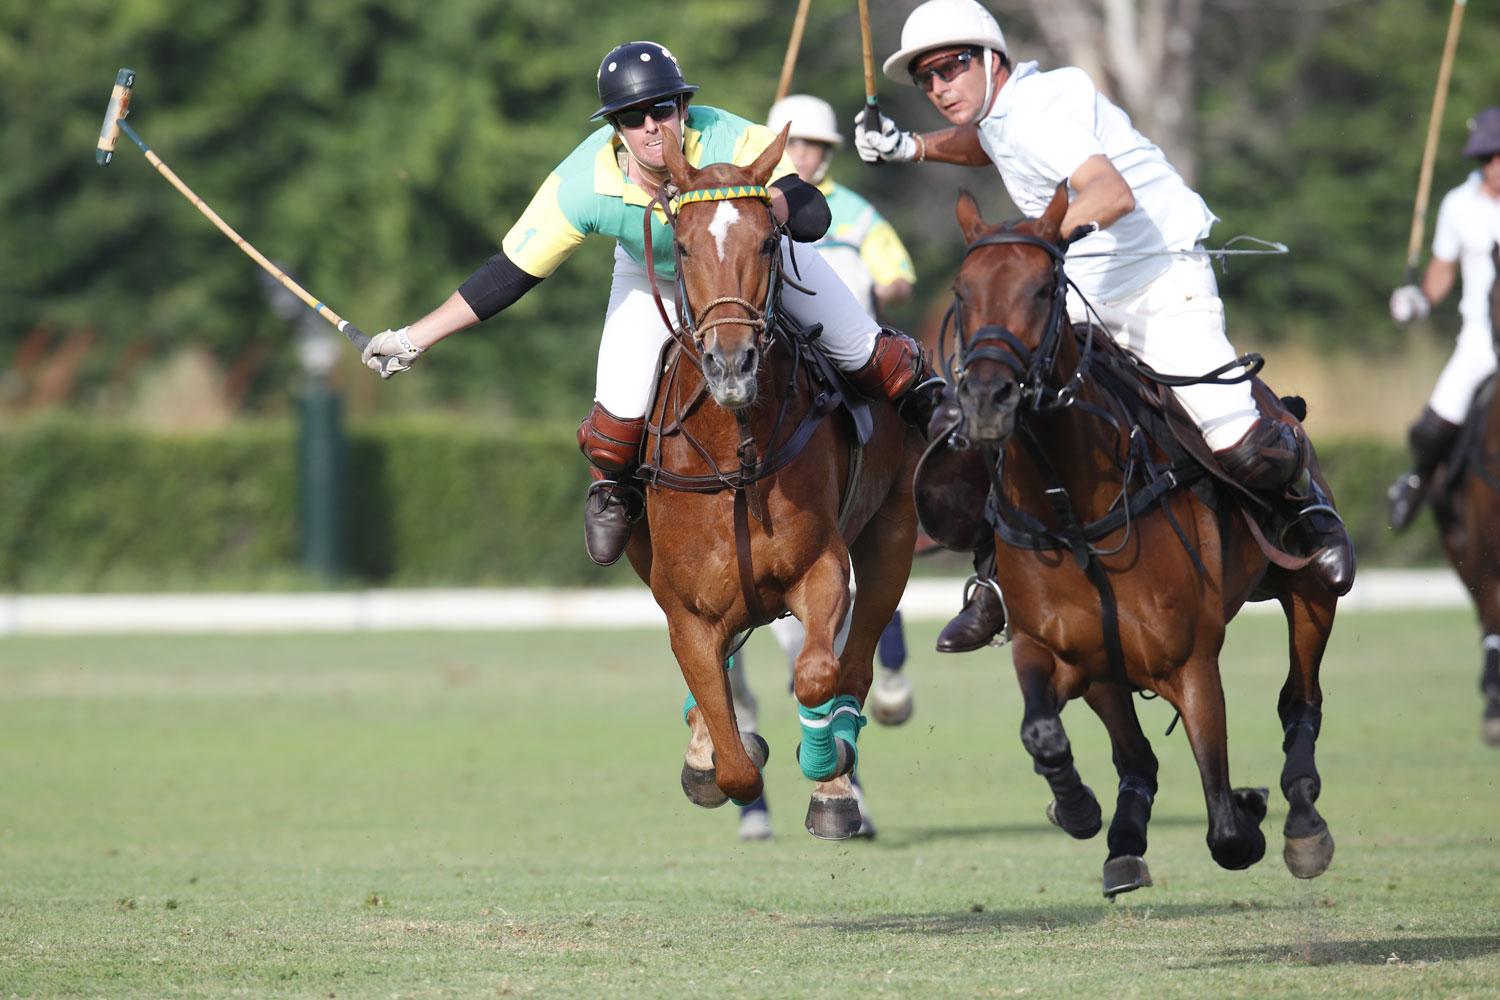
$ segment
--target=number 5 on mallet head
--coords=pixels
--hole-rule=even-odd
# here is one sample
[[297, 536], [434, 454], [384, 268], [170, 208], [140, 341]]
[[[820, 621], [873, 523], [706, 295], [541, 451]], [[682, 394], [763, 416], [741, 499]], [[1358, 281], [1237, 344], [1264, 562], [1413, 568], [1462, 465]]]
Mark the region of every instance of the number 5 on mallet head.
[[153, 167], [241, 250], [314, 311], [338, 328], [356, 348], [363, 351], [371, 339], [350, 322], [342, 318], [310, 294], [246, 241], [184, 183], [146, 144], [126, 121], [135, 78], [134, 70], [122, 68], [118, 73], [105, 115], [96, 153], [96, 160], [102, 166], [110, 163], [119, 134], [123, 132], [142, 152]]

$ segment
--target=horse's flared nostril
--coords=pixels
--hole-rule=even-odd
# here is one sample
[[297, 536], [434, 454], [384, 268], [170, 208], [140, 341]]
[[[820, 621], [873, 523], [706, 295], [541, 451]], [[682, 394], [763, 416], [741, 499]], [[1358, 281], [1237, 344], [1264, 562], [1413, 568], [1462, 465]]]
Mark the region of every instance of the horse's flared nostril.
[[756, 370], [758, 362], [758, 355], [756, 349], [752, 347], [745, 350], [742, 356], [739, 367], [739, 373], [743, 376], [749, 376], [754, 374]]
[[717, 351], [710, 351], [704, 354], [704, 365], [707, 375], [711, 378], [716, 379], [720, 379], [724, 376], [726, 368]]

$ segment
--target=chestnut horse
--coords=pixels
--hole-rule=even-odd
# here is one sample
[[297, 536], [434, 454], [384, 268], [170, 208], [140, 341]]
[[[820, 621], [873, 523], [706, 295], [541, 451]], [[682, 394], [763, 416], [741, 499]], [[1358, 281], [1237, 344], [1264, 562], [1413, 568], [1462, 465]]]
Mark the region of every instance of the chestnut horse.
[[[1106, 897], [1152, 884], [1145, 862], [1146, 832], [1157, 784], [1157, 760], [1138, 722], [1131, 691], [1154, 692], [1178, 709], [1198, 765], [1208, 810], [1207, 844], [1215, 861], [1227, 869], [1245, 869], [1263, 858], [1266, 790], [1231, 787], [1219, 659], [1227, 624], [1248, 599], [1277, 598], [1290, 627], [1290, 671], [1277, 706], [1286, 735], [1281, 786], [1291, 806], [1284, 832], [1286, 865], [1299, 878], [1321, 875], [1332, 859], [1333, 841], [1314, 804], [1321, 788], [1313, 754], [1321, 718], [1320, 666], [1338, 599], [1312, 575], [1274, 567], [1220, 484], [1147, 442], [1123, 403], [1120, 374], [1137, 366], [1093, 325], [1079, 335], [1068, 319], [1060, 226], [1069, 201], [1062, 185], [1042, 217], [1010, 226], [988, 226], [970, 194], [960, 197], [956, 211], [968, 248], [953, 288], [962, 364], [955, 378], [965, 423], [949, 454], [969, 456], [958, 480], [982, 483], [986, 518], [964, 531], [996, 534], [997, 570], [1013, 637], [1013, 661], [1024, 700], [1021, 740], [1054, 793], [1047, 816], [1075, 838], [1092, 837], [1102, 826], [1099, 802], [1078, 775], [1059, 713], [1067, 701], [1082, 696], [1107, 725], [1120, 781], [1103, 876]], [[926, 503], [918, 503], [924, 527], [941, 540], [953, 526], [932, 524]]]
[[[1500, 745], [1500, 529], [1500, 432], [1500, 404], [1493, 376], [1481, 386], [1449, 459], [1437, 471], [1433, 505], [1447, 557], [1474, 600], [1482, 629], [1483, 664], [1480, 685], [1484, 702], [1481, 735], [1486, 744]], [[1500, 280], [1495, 281], [1490, 294], [1492, 329], [1500, 332]], [[1500, 244], [1490, 254], [1500, 269]]]
[[[758, 735], [741, 740], [724, 665], [735, 636], [789, 611], [805, 625], [806, 639], [793, 670], [803, 734], [798, 761], [815, 786], [807, 818], [808, 831], [829, 840], [853, 836], [861, 822], [849, 775], [856, 761], [856, 743], [879, 635], [896, 610], [910, 571], [916, 522], [909, 484], [922, 444], [887, 401], [872, 401], [873, 432], [861, 451], [849, 421], [829, 414], [838, 387], [807, 364], [816, 331], [794, 331], [777, 310], [784, 244], [764, 186], [782, 156], [786, 130], [747, 168], [722, 163], [693, 169], [671, 139], [662, 146], [674, 194], [667, 202], [678, 272], [678, 320], [648, 417], [642, 469], [647, 513], [633, 534], [626, 554], [667, 617], [671, 645], [691, 693], [685, 719], [692, 730], [682, 776], [684, 792], [701, 807], [754, 801], [763, 791], [761, 771], [768, 749]], [[858, 583], [848, 640], [839, 657], [834, 640], [850, 607], [850, 561]]]

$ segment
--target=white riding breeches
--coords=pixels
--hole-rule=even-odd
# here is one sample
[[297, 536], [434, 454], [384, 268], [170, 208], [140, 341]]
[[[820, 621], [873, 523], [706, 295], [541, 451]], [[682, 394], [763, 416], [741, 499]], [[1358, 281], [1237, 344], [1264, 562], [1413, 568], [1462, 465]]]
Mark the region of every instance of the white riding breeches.
[[1474, 394], [1478, 387], [1498, 366], [1490, 323], [1486, 322], [1465, 322], [1462, 327], [1453, 353], [1440, 375], [1429, 401], [1429, 406], [1439, 416], [1452, 424], [1461, 424], [1465, 420]]
[[[1209, 260], [1203, 257], [1178, 257], [1159, 278], [1115, 301], [1090, 300], [1098, 317], [1118, 344], [1161, 374], [1201, 375], [1233, 360], [1238, 356], [1226, 336], [1224, 308]], [[1249, 381], [1228, 385], [1197, 385], [1172, 390], [1202, 431], [1210, 448], [1217, 451], [1235, 445], [1259, 416]], [[1069, 291], [1068, 314], [1075, 325], [1086, 322], [1089, 314], [1075, 292]], [[1239, 374], [1243, 369], [1233, 368], [1226, 375]]]
[[[642, 417], [649, 406], [657, 359], [664, 341], [670, 336], [655, 305], [645, 268], [617, 246], [612, 283], [598, 358], [595, 400], [613, 415], [626, 419]], [[784, 284], [780, 298], [785, 311], [801, 325], [823, 324], [818, 344], [842, 370], [854, 371], [869, 361], [879, 327], [813, 247], [803, 245], [795, 248], [796, 269], [792, 265], [788, 239], [782, 238], [783, 269], [789, 277], [816, 294], [810, 295]], [[668, 279], [657, 281], [668, 316], [675, 318], [676, 284]]]

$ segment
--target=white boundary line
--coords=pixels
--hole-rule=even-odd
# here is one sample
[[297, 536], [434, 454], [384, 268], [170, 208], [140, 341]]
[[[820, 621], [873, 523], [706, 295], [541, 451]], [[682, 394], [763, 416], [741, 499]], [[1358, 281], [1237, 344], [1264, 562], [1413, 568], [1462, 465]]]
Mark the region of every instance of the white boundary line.
[[[93, 595], [0, 595], [0, 636], [153, 633], [157, 634], [449, 630], [505, 630], [550, 628], [607, 629], [660, 626], [665, 620], [646, 588], [589, 589], [471, 589], [373, 590], [325, 593]], [[1449, 569], [1361, 571], [1353, 592], [1340, 603], [1343, 611], [1470, 607], [1468, 592]], [[962, 579], [914, 579], [902, 599], [902, 613], [913, 620], [945, 620], [959, 610]], [[1280, 612], [1274, 601], [1250, 606], [1250, 613]]]

